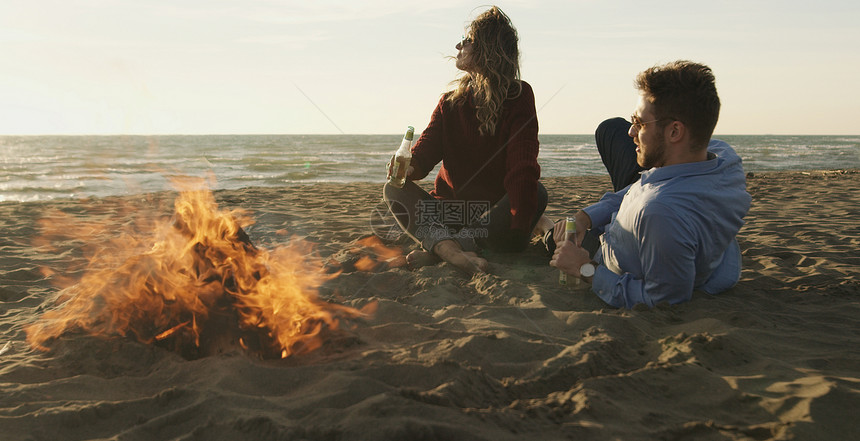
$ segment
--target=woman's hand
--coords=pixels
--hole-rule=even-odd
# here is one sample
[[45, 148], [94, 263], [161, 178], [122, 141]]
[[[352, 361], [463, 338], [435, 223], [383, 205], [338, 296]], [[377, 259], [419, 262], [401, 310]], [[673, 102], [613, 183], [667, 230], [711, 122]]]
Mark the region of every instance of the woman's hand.
[[[387, 165], [387, 174], [386, 179], [389, 179], [392, 175], [394, 171], [395, 157], [396, 156], [392, 156]], [[406, 173], [406, 177], [411, 179], [411, 175], [414, 170], [410, 160], [410, 164], [407, 168]]]
[[389, 161], [387, 165], [387, 174], [386, 179], [388, 179], [392, 176], [393, 172], [393, 168], [395, 159], [395, 156], [392, 156]]

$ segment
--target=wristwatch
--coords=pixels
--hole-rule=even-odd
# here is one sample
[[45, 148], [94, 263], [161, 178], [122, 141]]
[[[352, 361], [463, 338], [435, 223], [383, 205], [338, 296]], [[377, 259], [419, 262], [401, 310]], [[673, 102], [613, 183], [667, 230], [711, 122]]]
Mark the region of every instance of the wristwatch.
[[585, 263], [580, 267], [580, 271], [581, 277], [586, 277], [584, 278], [593, 277], [595, 273], [595, 266], [591, 263]]

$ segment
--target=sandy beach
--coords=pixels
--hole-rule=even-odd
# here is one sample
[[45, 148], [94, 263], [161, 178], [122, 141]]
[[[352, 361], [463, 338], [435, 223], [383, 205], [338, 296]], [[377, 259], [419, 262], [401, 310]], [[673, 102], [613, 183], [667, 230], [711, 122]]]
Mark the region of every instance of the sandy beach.
[[[860, 431], [860, 229], [860, 170], [755, 173], [747, 176], [753, 205], [738, 238], [745, 258], [741, 282], [718, 297], [696, 292], [691, 303], [620, 311], [606, 306], [583, 285], [559, 286], [557, 273], [537, 242], [524, 255], [487, 254], [491, 273], [469, 277], [445, 263], [409, 271], [395, 258], [368, 247], [373, 213], [382, 200], [380, 184], [327, 184], [214, 192], [220, 208], [244, 209], [255, 223], [246, 229], [253, 244], [271, 250], [297, 238], [314, 245], [311, 253], [326, 262], [327, 277], [318, 288], [320, 299], [368, 312], [327, 336], [319, 350], [282, 359], [261, 358], [228, 343], [196, 358], [127, 337], [101, 338], [74, 331], [47, 342], [48, 352], [30, 348], [24, 328], [39, 321], [61, 289], [82, 277], [88, 254], [141, 216], [169, 217], [176, 192], [85, 200], [0, 204], [0, 440], [415, 440], [851, 440]], [[605, 176], [543, 179], [551, 197], [547, 212], [554, 220], [597, 200], [611, 186]], [[413, 246], [406, 237], [388, 237], [383, 244], [406, 254]], [[64, 225], [69, 237], [45, 234], [46, 225]]]

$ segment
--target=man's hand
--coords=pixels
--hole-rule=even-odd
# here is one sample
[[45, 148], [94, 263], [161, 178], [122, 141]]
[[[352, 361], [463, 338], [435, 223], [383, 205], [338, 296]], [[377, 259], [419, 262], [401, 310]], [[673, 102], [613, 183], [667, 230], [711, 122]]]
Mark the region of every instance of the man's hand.
[[[580, 246], [587, 230], [591, 228], [592, 224], [590, 218], [584, 211], [580, 210], [574, 216], [576, 227], [576, 233], [572, 241], [578, 246]], [[556, 248], [560, 247], [565, 241], [565, 221], [560, 221], [555, 224], [553, 236], [557, 246]]]
[[577, 277], [581, 277], [580, 268], [582, 265], [591, 261], [588, 251], [576, 244], [570, 241], [565, 241], [558, 245], [551, 260], [550, 265], [556, 267], [560, 270], [566, 273]]

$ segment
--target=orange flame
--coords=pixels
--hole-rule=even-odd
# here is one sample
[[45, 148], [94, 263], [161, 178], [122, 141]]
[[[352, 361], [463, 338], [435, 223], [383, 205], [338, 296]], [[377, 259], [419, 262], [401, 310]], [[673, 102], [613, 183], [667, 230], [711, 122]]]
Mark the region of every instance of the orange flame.
[[36, 323], [26, 328], [27, 340], [33, 347], [47, 351], [46, 343], [68, 332], [77, 331], [99, 336], [132, 336], [144, 343], [172, 341], [177, 350], [187, 352], [189, 346], [200, 349], [202, 340], [222, 338], [225, 325], [233, 325], [237, 345], [259, 351], [264, 356], [285, 357], [314, 350], [322, 345], [325, 332], [337, 330], [340, 320], [363, 315], [358, 310], [325, 302], [317, 298], [317, 289], [324, 280], [321, 260], [313, 255], [310, 244], [298, 241], [270, 250], [255, 247], [242, 229], [253, 222], [239, 210], [219, 210], [212, 193], [205, 189], [183, 189], [173, 204], [175, 212], [171, 221], [152, 224], [147, 230], [127, 232], [111, 239], [108, 245], [97, 248], [90, 258], [87, 270], [79, 282], [61, 291], [57, 305], [43, 314]]
[[406, 259], [400, 247], [387, 247], [378, 236], [372, 235], [355, 241], [355, 246], [351, 248], [348, 252], [354, 255], [360, 255], [353, 264], [356, 270], [366, 272], [373, 272], [381, 270], [405, 266], [406, 264]]

